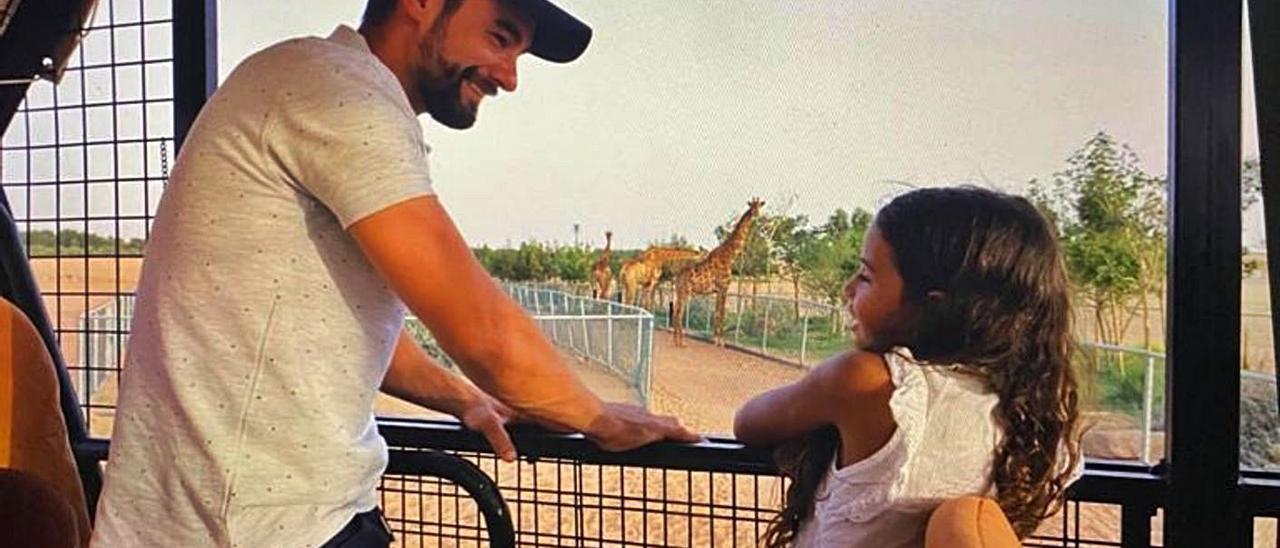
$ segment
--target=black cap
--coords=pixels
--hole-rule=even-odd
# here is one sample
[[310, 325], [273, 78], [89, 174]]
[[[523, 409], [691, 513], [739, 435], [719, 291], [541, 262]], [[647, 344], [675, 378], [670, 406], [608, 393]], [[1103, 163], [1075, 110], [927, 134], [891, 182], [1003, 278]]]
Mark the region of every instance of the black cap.
[[558, 63], [565, 63], [575, 60], [585, 51], [592, 37], [592, 28], [547, 0], [510, 0], [512, 4], [518, 7], [535, 22], [535, 29], [529, 52], [539, 58]]

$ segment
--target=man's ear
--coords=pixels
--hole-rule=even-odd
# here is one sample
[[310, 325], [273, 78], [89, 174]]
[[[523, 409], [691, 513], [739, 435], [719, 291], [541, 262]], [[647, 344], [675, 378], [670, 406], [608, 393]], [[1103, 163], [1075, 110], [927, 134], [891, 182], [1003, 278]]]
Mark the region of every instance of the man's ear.
[[398, 9], [402, 12], [419, 27], [430, 25], [441, 12], [443, 5], [443, 0], [398, 0]]

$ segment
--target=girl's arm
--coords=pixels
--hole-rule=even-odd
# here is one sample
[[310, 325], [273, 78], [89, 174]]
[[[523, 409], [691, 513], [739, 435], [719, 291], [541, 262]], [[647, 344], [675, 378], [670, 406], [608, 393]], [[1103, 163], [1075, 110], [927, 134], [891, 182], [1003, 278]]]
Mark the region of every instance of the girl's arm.
[[886, 364], [881, 355], [859, 351], [848, 351], [824, 361], [795, 383], [765, 392], [753, 398], [739, 409], [735, 417], [734, 433], [738, 440], [749, 445], [775, 445], [796, 438], [827, 425], [836, 425], [846, 439], [848, 434], [870, 429], [876, 431], [883, 429], [883, 419], [888, 413], [888, 399], [894, 389]]

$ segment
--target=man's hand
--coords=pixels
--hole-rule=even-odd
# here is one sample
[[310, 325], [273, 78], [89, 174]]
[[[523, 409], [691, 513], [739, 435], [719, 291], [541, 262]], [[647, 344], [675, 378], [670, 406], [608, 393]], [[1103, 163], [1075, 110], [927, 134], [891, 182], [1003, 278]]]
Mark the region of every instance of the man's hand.
[[481, 433], [486, 439], [496, 454], [504, 461], [513, 462], [516, 457], [515, 447], [505, 427], [516, 416], [516, 412], [501, 402], [482, 392], [477, 390], [474, 399], [460, 408], [455, 416], [466, 428]]
[[635, 405], [616, 403], [605, 403], [602, 414], [595, 419], [583, 434], [605, 451], [623, 451], [632, 449], [658, 441], [666, 440], [685, 443], [694, 443], [702, 441], [702, 437], [683, 426], [674, 417], [653, 415], [643, 408]]

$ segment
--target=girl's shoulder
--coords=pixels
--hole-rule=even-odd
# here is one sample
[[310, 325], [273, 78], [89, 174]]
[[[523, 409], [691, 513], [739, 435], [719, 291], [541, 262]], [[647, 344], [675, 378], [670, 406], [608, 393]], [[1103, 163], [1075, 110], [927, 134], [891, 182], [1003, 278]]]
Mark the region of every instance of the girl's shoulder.
[[848, 395], [863, 395], [884, 394], [892, 391], [895, 385], [890, 366], [885, 355], [858, 350], [852, 350], [841, 355], [836, 359], [827, 362], [815, 369], [812, 374], [818, 377], [821, 383], [840, 393]]
[[895, 347], [883, 355], [890, 376], [895, 386], [900, 388], [910, 385], [915, 385], [927, 380], [924, 384], [938, 385], [937, 379], [946, 379], [945, 385], [956, 385], [970, 391], [985, 393], [992, 392], [988, 375], [980, 369], [963, 363], [936, 363], [916, 358], [907, 347]]

